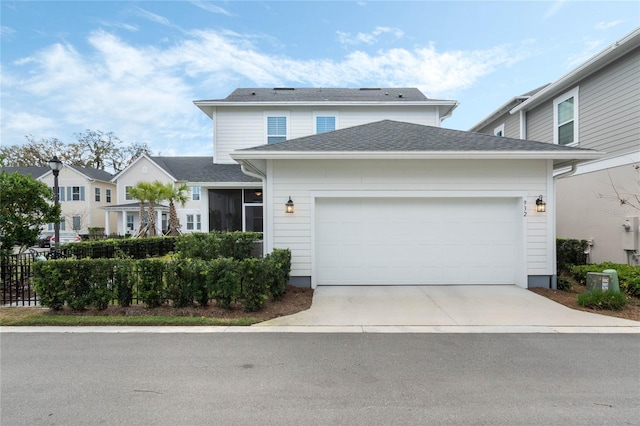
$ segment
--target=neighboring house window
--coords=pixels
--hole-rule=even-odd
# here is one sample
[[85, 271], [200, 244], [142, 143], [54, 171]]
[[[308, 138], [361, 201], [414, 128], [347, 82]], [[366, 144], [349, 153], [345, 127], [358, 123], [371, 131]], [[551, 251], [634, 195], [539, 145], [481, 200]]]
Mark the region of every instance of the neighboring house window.
[[67, 200], [70, 201], [85, 201], [85, 190], [84, 186], [69, 186], [71, 187], [67, 187]]
[[101, 189], [97, 187], [95, 189], [95, 200], [96, 202], [100, 202], [101, 200]]
[[132, 186], [125, 186], [125, 200], [133, 200], [133, 196], [132, 198], [131, 193]]
[[270, 144], [274, 143], [281, 142], [287, 139], [287, 116], [267, 116], [267, 143]]
[[554, 117], [554, 143], [561, 145], [573, 145], [578, 144], [578, 86], [574, 89], [555, 99], [553, 103]]
[[245, 214], [244, 221], [244, 230], [246, 231], [263, 232], [263, 204], [262, 189], [245, 189], [243, 192], [244, 214]]
[[193, 187], [191, 188], [192, 196], [192, 200], [196, 201], [200, 201], [201, 189], [198, 185], [197, 187]]
[[76, 215], [72, 217], [72, 229], [75, 231], [79, 231], [81, 228], [81, 217]]
[[202, 215], [198, 214], [196, 216], [196, 230], [201, 230], [201, 216]]
[[106, 201], [107, 203], [111, 203], [111, 189], [106, 189], [105, 191], [105, 195]]
[[504, 137], [505, 125], [503, 124], [502, 124], [494, 129], [494, 134], [495, 136]]
[[315, 115], [315, 133], [318, 134], [332, 131], [336, 130], [336, 116], [324, 113], [325, 114], [321, 114]]
[[[62, 216], [60, 218], [60, 230], [63, 231], [65, 230], [65, 218], [66, 217]], [[48, 226], [48, 230], [50, 231], [54, 231], [54, 223], [49, 223]]]
[[[64, 187], [60, 187], [59, 185], [58, 190], [58, 197], [59, 201], [65, 201], [65, 194]], [[54, 187], [51, 187], [52, 192], [56, 193]]]
[[129, 231], [133, 231], [134, 229], [134, 216], [131, 214], [127, 214], [126, 219], [126, 229]]
[[186, 229], [189, 230], [193, 230], [194, 228], [194, 215], [192, 214], [187, 214], [186, 217], [186, 224], [187, 222]]

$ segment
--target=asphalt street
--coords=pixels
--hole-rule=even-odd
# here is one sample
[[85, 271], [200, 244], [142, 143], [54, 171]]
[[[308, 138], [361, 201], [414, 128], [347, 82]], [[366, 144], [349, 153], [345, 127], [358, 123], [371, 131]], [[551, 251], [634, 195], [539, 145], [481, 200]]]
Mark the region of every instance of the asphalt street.
[[640, 423], [640, 339], [638, 335], [566, 334], [324, 334], [251, 333], [173, 334], [3, 333], [0, 337], [0, 424], [5, 425], [347, 425], [487, 424], [494, 425], [631, 425]]

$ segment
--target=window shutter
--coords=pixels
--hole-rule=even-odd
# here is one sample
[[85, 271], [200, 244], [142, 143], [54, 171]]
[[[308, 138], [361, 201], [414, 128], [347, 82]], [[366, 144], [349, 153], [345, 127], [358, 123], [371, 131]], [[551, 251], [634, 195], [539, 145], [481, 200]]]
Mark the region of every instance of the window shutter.
[[86, 187], [82, 186], [80, 188], [80, 201], [85, 201], [85, 188]]

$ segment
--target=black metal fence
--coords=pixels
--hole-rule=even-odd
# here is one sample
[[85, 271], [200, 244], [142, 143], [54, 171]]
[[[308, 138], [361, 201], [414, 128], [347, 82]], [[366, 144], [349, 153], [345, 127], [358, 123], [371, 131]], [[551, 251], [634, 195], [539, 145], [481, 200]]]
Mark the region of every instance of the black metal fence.
[[32, 265], [35, 259], [38, 254], [34, 252], [27, 252], [25, 253], [8, 255], [0, 258], [0, 287], [2, 302], [2, 306], [10, 305], [13, 306], [37, 306], [37, 296], [34, 290], [32, 282]]

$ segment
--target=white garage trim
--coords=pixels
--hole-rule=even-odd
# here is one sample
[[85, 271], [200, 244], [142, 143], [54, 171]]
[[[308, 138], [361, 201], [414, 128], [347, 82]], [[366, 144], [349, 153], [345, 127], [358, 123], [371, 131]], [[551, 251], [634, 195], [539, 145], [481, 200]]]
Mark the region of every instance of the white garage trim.
[[[311, 191], [311, 221], [313, 225], [311, 231], [311, 247], [312, 287], [316, 287], [319, 283], [318, 254], [316, 229], [318, 225], [316, 214], [317, 210], [316, 202], [321, 199], [350, 198], [348, 199], [363, 198], [384, 201], [384, 199], [407, 199], [426, 199], [430, 198], [439, 199], [453, 198], [462, 199], [478, 199], [487, 198], [487, 203], [496, 198], [513, 199], [513, 217], [515, 228], [514, 243], [513, 280], [508, 283], [527, 288], [527, 278], [526, 273], [527, 269], [525, 256], [527, 243], [526, 222], [525, 214], [527, 193], [518, 191]], [[465, 260], [465, 256], [473, 256], [473, 253], [461, 253], [461, 265]], [[522, 213], [518, 213], [521, 208], [516, 206], [521, 206]]]

